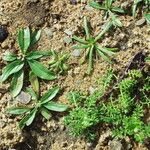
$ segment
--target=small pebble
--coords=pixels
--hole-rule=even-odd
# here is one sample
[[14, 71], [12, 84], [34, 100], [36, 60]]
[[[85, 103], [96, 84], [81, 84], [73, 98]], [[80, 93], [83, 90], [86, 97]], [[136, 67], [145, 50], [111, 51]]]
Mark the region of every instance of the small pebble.
[[80, 50], [77, 49], [72, 52], [72, 56], [77, 57], [81, 56], [80, 55]]
[[64, 30], [64, 32], [65, 33], [70, 36], [73, 35], [73, 32], [68, 29]]
[[22, 91], [16, 98], [16, 100], [23, 104], [28, 104], [29, 103], [31, 99], [31, 95]]
[[141, 26], [142, 25], [146, 22], [145, 18], [141, 18], [143, 19], [138, 20], [136, 23], [137, 26]]
[[72, 42], [72, 38], [68, 37], [64, 37], [64, 41], [66, 44], [70, 44]]
[[53, 36], [53, 32], [51, 28], [46, 27], [44, 30], [45, 34], [50, 38], [54, 37]]
[[108, 144], [110, 148], [110, 150], [122, 150], [123, 148], [123, 146], [120, 141], [113, 139], [115, 140], [109, 141], [109, 143]]
[[8, 37], [8, 33], [6, 28], [1, 26], [0, 27], [0, 42], [2, 42]]

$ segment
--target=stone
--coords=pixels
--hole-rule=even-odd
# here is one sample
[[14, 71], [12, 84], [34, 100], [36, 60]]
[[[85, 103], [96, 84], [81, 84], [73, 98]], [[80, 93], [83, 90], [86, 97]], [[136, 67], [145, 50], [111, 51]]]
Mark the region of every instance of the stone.
[[50, 28], [47, 27], [43, 29], [46, 35], [50, 38], [54, 37], [53, 36], [53, 30]]
[[76, 49], [72, 52], [72, 56], [77, 57], [81, 56], [80, 55], [80, 50]]
[[73, 32], [68, 29], [64, 30], [64, 32], [65, 33], [70, 36], [73, 35]]
[[6, 28], [2, 26], [0, 26], [0, 42], [3, 42], [8, 36], [8, 32]]
[[91, 6], [87, 5], [85, 7], [86, 10], [90, 11], [94, 10]]
[[21, 91], [21, 92], [16, 98], [17, 101], [23, 104], [28, 104], [29, 103], [31, 99], [31, 95], [25, 92]]
[[92, 94], [97, 90], [91, 86], [89, 88], [89, 93]]
[[72, 42], [72, 38], [68, 37], [64, 37], [64, 41], [66, 44], [70, 44]]
[[143, 19], [138, 20], [136, 23], [137, 26], [141, 26], [142, 25], [146, 22], [145, 18], [141, 18]]
[[109, 149], [112, 150], [122, 150], [123, 148], [123, 146], [120, 141], [119, 141], [115, 139], [111, 141], [109, 141], [108, 146], [109, 144]]

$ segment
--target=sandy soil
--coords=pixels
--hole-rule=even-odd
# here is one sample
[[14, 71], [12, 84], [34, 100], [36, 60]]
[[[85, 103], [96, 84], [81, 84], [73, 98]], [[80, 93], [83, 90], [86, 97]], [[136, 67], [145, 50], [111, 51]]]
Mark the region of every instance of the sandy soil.
[[[37, 50], [47, 50], [52, 49], [58, 52], [65, 52], [72, 53], [73, 49], [71, 48], [73, 44], [72, 42], [68, 44], [63, 40], [70, 37], [65, 32], [66, 29], [77, 35], [82, 35], [83, 31], [83, 16], [86, 16], [91, 23], [93, 35], [97, 35], [104, 23], [101, 12], [91, 8], [85, 3], [80, 3], [76, 5], [71, 5], [69, 0], [0, 0], [0, 25], [6, 26], [9, 33], [8, 38], [2, 43], [0, 43], [0, 73], [5, 63], [2, 59], [2, 55], [7, 51], [17, 51], [18, 47], [16, 41], [16, 33], [19, 28], [29, 26], [32, 28], [42, 29], [42, 35], [40, 40], [37, 45]], [[8, 92], [9, 83], [6, 82], [0, 89], [0, 150], [12, 148], [19, 150], [59, 150], [88, 150], [86, 149], [101, 150], [110, 149], [109, 142], [107, 139], [105, 142], [98, 140], [96, 144], [87, 143], [83, 138], [74, 138], [68, 135], [68, 131], [64, 126], [62, 122], [62, 116], [56, 116], [51, 120], [47, 122], [39, 117], [30, 128], [20, 131], [17, 125], [19, 118], [13, 118], [5, 114], [5, 109], [14, 103]], [[102, 41], [100, 41], [103, 46], [118, 47], [120, 51], [115, 54], [116, 63], [111, 66], [115, 70], [120, 74], [122, 73], [128, 63], [136, 53], [142, 50], [145, 52], [149, 52], [150, 46], [150, 28], [145, 24], [139, 25], [141, 26], [136, 25], [138, 19], [133, 19], [133, 16], [123, 15], [119, 17], [123, 24], [122, 29], [116, 29], [105, 35]], [[89, 93], [89, 86], [94, 88], [97, 86], [96, 81], [98, 79], [103, 75], [110, 66], [109, 64], [103, 61], [101, 58], [95, 59], [94, 66], [94, 70], [91, 76], [86, 75], [87, 62], [82, 65], [78, 65], [79, 58], [72, 55], [67, 62], [71, 65], [68, 71], [65, 75], [60, 76], [58, 80], [48, 82], [43, 80], [41, 83], [41, 93], [43, 93], [55, 84], [59, 85], [63, 90], [58, 100], [67, 104], [66, 95], [69, 91], [76, 90], [80, 90], [85, 93]], [[148, 149], [144, 145], [132, 143], [130, 148], [124, 148], [127, 149], [144, 150]], [[100, 139], [104, 136], [107, 131], [100, 131]], [[42, 60], [46, 65], [50, 58]], [[126, 143], [130, 143], [127, 138]], [[123, 0], [119, 2], [120, 4]]]

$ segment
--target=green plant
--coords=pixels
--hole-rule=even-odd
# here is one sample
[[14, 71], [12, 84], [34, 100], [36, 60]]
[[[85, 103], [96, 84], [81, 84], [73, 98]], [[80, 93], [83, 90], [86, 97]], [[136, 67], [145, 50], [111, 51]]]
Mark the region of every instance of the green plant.
[[150, 99], [150, 79], [146, 72], [143, 73], [139, 70], [131, 70], [121, 82], [119, 82], [115, 88], [115, 91], [111, 93], [110, 99], [104, 100], [102, 99], [111, 83], [114, 76], [110, 71], [107, 74], [101, 81], [102, 87], [93, 94], [85, 97], [81, 96], [77, 93], [71, 94], [70, 98], [74, 105], [73, 110], [71, 110], [69, 115], [65, 117], [65, 123], [69, 128], [71, 130], [71, 134], [78, 136], [80, 135], [84, 135], [88, 137], [91, 130], [95, 125], [96, 127], [100, 124], [102, 125], [107, 123], [107, 124], [111, 125], [112, 129], [113, 136], [119, 138], [123, 138], [127, 136], [132, 137], [135, 141], [139, 142], [143, 142], [145, 139], [150, 137], [150, 124], [146, 123], [144, 119], [146, 114], [145, 113], [145, 109], [149, 109]]
[[66, 110], [68, 107], [66, 105], [57, 103], [55, 102], [51, 102], [51, 100], [53, 100], [55, 98], [59, 91], [59, 89], [58, 87], [54, 87], [47, 92], [40, 98], [38, 96], [32, 89], [28, 89], [28, 91], [31, 95], [34, 100], [34, 104], [32, 106], [28, 107], [14, 107], [7, 109], [7, 111], [6, 112], [13, 115], [23, 115], [23, 117], [21, 121], [19, 122], [19, 126], [22, 130], [25, 126], [27, 126], [31, 125], [37, 114], [39, 113], [45, 118], [48, 120], [50, 119], [51, 115], [49, 111], [53, 111], [60, 112], [66, 111]]
[[[132, 14], [135, 18], [136, 14], [136, 13], [138, 6], [142, 5], [140, 6], [146, 6], [146, 8], [144, 8], [142, 7], [143, 10], [142, 11], [144, 10], [146, 13], [150, 11], [150, 0], [135, 0], [133, 1], [132, 10]], [[150, 15], [149, 14], [145, 14], [145, 16], [147, 20], [147, 22], [150, 22]]]
[[117, 17], [116, 13], [120, 13], [124, 14], [125, 12], [122, 8], [118, 7], [114, 7], [113, 4], [113, 0], [106, 0], [102, 3], [104, 4], [100, 4], [97, 2], [93, 2], [95, 1], [90, 2], [89, 5], [94, 8], [97, 9], [105, 11], [105, 18], [107, 19], [109, 17], [108, 21], [112, 20], [110, 21], [112, 21], [112, 25], [120, 27], [122, 27], [122, 23], [121, 22]]
[[33, 75], [33, 73], [38, 77], [42, 79], [51, 80], [55, 79], [56, 78], [53, 72], [50, 71], [44, 67], [41, 63], [36, 60], [37, 59], [42, 58], [40, 57], [51, 55], [51, 52], [47, 51], [30, 51], [32, 47], [39, 39], [40, 38], [41, 30], [37, 31], [30, 31], [28, 27], [25, 29], [23, 29], [19, 30], [18, 35], [18, 43], [20, 50], [19, 54], [17, 55], [13, 53], [6, 53], [3, 58], [3, 60], [10, 62], [2, 71], [1, 80], [1, 82], [3, 82], [8, 79], [12, 74], [13, 76], [10, 88], [11, 93], [13, 97], [16, 97], [20, 92], [23, 86], [24, 76], [25, 72], [29, 70], [28, 69], [29, 67], [32, 72], [31, 75]]
[[62, 73], [68, 69], [68, 65], [66, 64], [65, 63], [69, 57], [69, 54], [65, 53], [60, 53], [60, 54], [55, 52], [55, 51], [52, 50], [51, 53], [52, 51], [52, 56], [53, 58], [49, 63], [51, 69], [58, 73]]
[[105, 12], [106, 19], [110, 14], [111, 13], [125, 13], [125, 12], [122, 8], [113, 6], [113, 0], [106, 0], [101, 4], [97, 3], [99, 2], [93, 2], [95, 1], [90, 2], [89, 5], [94, 8], [101, 10], [104, 10]]
[[[96, 91], [92, 94], [88, 96], [82, 94], [78, 92], [70, 92], [68, 95], [68, 97], [69, 101], [73, 108], [70, 112], [68, 116], [65, 117], [64, 121], [65, 125], [66, 125], [69, 127], [71, 135], [77, 136], [81, 135], [85, 135], [88, 140], [93, 140], [92, 136], [90, 135], [93, 135], [93, 132], [91, 131], [91, 127], [95, 125], [100, 122], [101, 118], [100, 116], [103, 105], [99, 106], [97, 106], [97, 102], [103, 95], [104, 97], [105, 92], [111, 83], [114, 78], [112, 70], [108, 70], [107, 74], [103, 76], [103, 77], [101, 81], [101, 85], [100, 89]], [[92, 132], [92, 134], [90, 133]]]
[[98, 40], [100, 40], [105, 33], [111, 28], [112, 24], [110, 21], [103, 30], [103, 31], [99, 33], [96, 37], [92, 37], [90, 34], [87, 21], [86, 17], [84, 17], [84, 28], [86, 36], [85, 39], [77, 37], [78, 36], [73, 36], [73, 39], [79, 43], [79, 44], [72, 47], [75, 49], [84, 49], [86, 50], [83, 57], [81, 58], [80, 62], [83, 63], [87, 57], [88, 59], [88, 66], [87, 73], [90, 74], [92, 70], [93, 66], [93, 60], [92, 60], [94, 56], [93, 56], [95, 52], [105, 60], [110, 63], [112, 63], [111, 59], [110, 61], [110, 56], [112, 56], [117, 49], [116, 48], [112, 48], [102, 47], [102, 46], [98, 44]]

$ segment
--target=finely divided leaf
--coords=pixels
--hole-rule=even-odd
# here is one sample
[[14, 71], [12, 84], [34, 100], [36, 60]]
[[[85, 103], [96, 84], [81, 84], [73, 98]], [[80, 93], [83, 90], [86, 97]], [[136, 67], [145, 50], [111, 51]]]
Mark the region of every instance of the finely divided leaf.
[[29, 108], [21, 107], [12, 107], [14, 108], [10, 108], [6, 110], [6, 114], [7, 113], [15, 115], [20, 115], [25, 113], [31, 110]]
[[67, 110], [68, 106], [63, 104], [62, 104], [51, 102], [47, 103], [43, 106], [52, 111], [60, 112], [63, 112]]
[[10, 89], [10, 91], [13, 97], [16, 97], [20, 92], [23, 86], [24, 73], [23, 70], [20, 70], [20, 71], [14, 74], [11, 84]]
[[36, 75], [40, 78], [48, 80], [52, 80], [56, 78], [56, 77], [53, 72], [50, 71], [42, 65], [42, 64], [35, 60], [31, 60], [27, 62], [29, 63], [31, 69], [34, 73]]
[[59, 87], [55, 87], [51, 89], [42, 96], [41, 101], [40, 99], [41, 104], [45, 104], [46, 103], [53, 99], [57, 94], [59, 91]]
[[22, 69], [23, 65], [24, 67], [24, 62], [21, 61], [21, 60], [17, 60], [9, 64], [3, 69], [1, 77], [1, 81], [3, 82], [12, 74], [17, 72]]

